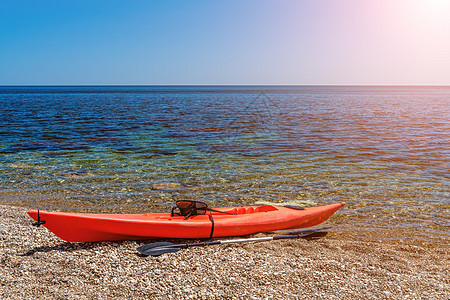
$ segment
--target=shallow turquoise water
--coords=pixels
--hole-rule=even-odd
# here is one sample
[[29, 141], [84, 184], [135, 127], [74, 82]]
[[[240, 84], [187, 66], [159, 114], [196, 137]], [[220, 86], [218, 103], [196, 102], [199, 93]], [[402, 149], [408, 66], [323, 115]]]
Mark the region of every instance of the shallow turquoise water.
[[449, 238], [450, 87], [169, 87], [0, 87], [0, 203], [46, 209], [135, 212], [168, 210], [174, 201], [182, 199], [195, 199], [207, 202], [212, 206], [278, 203], [317, 205], [345, 201], [348, 205], [329, 221], [372, 230], [399, 228], [410, 231], [420, 238]]

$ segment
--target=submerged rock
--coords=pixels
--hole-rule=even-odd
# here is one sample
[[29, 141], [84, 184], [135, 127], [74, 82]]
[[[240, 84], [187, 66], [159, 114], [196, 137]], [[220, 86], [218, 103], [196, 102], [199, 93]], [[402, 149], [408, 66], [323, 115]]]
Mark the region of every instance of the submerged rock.
[[82, 178], [91, 176], [95, 175], [93, 173], [83, 170], [70, 170], [63, 172], [61, 175], [66, 178]]
[[157, 183], [152, 185], [152, 189], [155, 190], [173, 190], [180, 189], [184, 187], [182, 184], [178, 183], [173, 183], [168, 182], [170, 183]]

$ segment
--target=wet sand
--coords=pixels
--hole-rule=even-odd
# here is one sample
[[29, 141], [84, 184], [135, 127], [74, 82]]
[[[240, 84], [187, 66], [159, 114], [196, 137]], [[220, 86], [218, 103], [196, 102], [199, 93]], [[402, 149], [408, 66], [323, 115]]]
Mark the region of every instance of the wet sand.
[[[153, 299], [369, 299], [446, 299], [450, 293], [450, 261], [448, 240], [440, 240], [434, 243], [365, 240], [363, 236], [353, 236], [349, 230], [333, 231], [321, 238], [309, 240], [295, 239], [256, 243], [222, 245], [184, 249], [178, 252], [157, 257], [142, 257], [137, 254], [136, 247], [153, 241], [136, 241], [89, 243], [68, 243], [60, 239], [43, 227], [37, 228], [30, 225], [32, 221], [28, 216], [25, 208], [0, 205], [0, 299], [112, 299], [144, 298]], [[257, 237], [267, 235], [258, 233]]]

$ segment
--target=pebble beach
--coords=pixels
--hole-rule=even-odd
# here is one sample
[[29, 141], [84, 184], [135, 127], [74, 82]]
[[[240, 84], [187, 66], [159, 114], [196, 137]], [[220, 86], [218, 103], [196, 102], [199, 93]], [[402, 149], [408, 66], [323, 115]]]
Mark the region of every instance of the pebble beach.
[[[90, 243], [71, 243], [63, 241], [43, 227], [37, 228], [30, 225], [32, 220], [26, 214], [26, 207], [0, 206], [0, 299], [248, 299], [446, 299], [450, 293], [449, 250], [448, 240], [442, 240], [438, 243], [364, 240], [362, 236], [356, 237], [333, 229], [325, 236], [313, 239], [294, 239], [255, 243], [221, 245], [206, 247], [194, 247], [156, 257], [145, 257], [138, 255], [136, 248], [151, 241], [133, 241]], [[259, 234], [252, 237], [265, 236], [267, 234]], [[173, 243], [184, 243], [180, 239]]]

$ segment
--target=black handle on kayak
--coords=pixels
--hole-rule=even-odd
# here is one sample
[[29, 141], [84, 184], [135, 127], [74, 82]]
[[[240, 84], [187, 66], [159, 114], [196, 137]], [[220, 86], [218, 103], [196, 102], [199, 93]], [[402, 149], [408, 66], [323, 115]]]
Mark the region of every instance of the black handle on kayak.
[[40, 227], [42, 225], [46, 223], [46, 221], [44, 220], [41, 221], [40, 217], [39, 210], [37, 211], [38, 213], [38, 218], [37, 222], [33, 223], [32, 222], [32, 226]]

